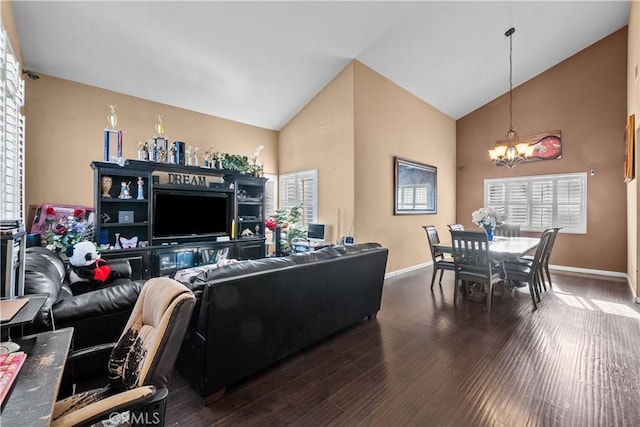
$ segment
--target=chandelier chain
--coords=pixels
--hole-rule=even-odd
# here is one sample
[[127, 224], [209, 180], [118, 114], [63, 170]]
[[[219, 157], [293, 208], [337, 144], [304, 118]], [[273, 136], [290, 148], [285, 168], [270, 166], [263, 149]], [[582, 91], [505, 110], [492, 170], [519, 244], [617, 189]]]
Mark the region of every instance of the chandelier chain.
[[512, 76], [513, 72], [512, 73], [513, 68], [512, 61], [512, 32], [509, 36], [509, 85], [510, 89], [509, 90], [509, 119], [510, 121], [509, 126], [509, 130], [513, 132], [512, 117], [512, 96], [513, 80]]

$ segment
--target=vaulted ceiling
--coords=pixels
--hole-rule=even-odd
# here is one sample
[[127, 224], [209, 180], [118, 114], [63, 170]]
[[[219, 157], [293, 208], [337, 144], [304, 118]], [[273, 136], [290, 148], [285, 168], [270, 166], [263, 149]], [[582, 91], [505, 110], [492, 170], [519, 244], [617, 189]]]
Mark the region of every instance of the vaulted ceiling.
[[356, 59], [456, 120], [509, 90], [508, 39], [503, 33], [513, 26], [513, 67], [515, 87], [628, 24], [629, 1], [603, 1], [475, 1], [273, 2], [139, 1], [107, 2], [13, 1], [13, 8], [25, 69], [179, 107], [274, 130], [279, 130], [352, 59]]

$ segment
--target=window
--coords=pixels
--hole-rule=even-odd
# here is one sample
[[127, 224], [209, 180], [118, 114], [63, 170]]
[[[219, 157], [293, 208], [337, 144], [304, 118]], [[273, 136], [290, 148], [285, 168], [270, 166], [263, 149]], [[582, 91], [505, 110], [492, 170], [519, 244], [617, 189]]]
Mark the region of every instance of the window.
[[6, 31], [0, 27], [0, 74], [1, 78], [0, 87], [0, 163], [3, 167], [0, 171], [0, 220], [25, 220], [24, 197], [24, 141], [25, 119], [20, 110], [24, 102], [24, 82], [20, 76], [20, 66], [13, 56]]
[[587, 214], [587, 173], [574, 173], [572, 174], [563, 174], [510, 178], [486, 179], [484, 183], [484, 192], [485, 206], [496, 208], [506, 214], [508, 223], [520, 224], [522, 229], [528, 231], [541, 231], [550, 227], [563, 227], [561, 231], [567, 233], [586, 234]]
[[264, 178], [267, 178], [267, 182], [265, 184], [265, 193], [264, 202], [265, 212], [266, 218], [274, 214], [277, 207], [278, 184], [278, 176], [275, 174], [264, 174]]
[[279, 182], [279, 207], [288, 211], [293, 207], [302, 204], [302, 224], [304, 228], [309, 223], [317, 223], [317, 197], [318, 191], [317, 170], [305, 171], [280, 175]]

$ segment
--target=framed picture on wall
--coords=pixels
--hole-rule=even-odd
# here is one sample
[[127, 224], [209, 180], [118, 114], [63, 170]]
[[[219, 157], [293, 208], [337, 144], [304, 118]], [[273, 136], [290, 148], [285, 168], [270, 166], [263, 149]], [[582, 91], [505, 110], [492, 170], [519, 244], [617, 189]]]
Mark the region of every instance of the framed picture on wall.
[[437, 213], [437, 167], [394, 156], [394, 215], [415, 214], [433, 214]]
[[628, 117], [627, 125], [624, 137], [624, 182], [627, 183], [631, 181], [635, 178], [635, 116], [633, 114]]

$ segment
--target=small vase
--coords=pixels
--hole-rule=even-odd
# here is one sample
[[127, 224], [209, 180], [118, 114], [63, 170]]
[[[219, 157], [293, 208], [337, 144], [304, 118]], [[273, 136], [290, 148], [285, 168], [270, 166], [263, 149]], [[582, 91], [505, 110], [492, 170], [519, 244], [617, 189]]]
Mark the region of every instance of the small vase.
[[487, 227], [485, 227], [486, 232], [488, 240], [488, 241], [492, 241], [493, 239], [493, 228], [489, 226]]

